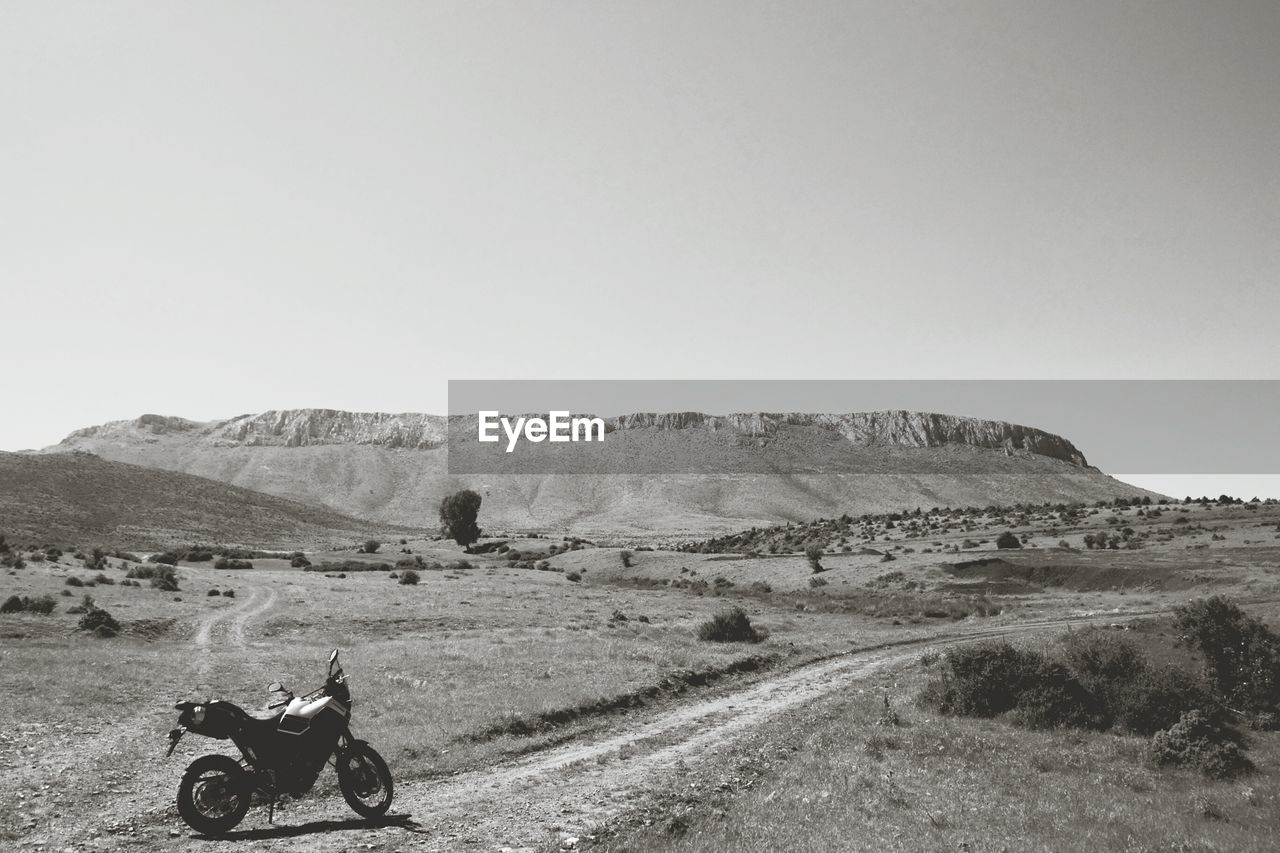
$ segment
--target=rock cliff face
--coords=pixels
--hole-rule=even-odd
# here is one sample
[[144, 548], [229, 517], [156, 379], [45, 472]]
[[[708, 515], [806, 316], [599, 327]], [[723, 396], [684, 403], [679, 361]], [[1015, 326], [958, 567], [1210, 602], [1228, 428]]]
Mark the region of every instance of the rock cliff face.
[[956, 444], [988, 449], [1021, 450], [1081, 466], [1087, 465], [1084, 455], [1067, 439], [1038, 429], [997, 421], [930, 413], [894, 411], [839, 414], [767, 413], [748, 413], [714, 416], [693, 412], [671, 413], [640, 413], [606, 419], [606, 428], [610, 430], [649, 428], [664, 430], [693, 429], [731, 429], [753, 437], [765, 437], [775, 434], [784, 425], [821, 427], [835, 431], [853, 443], [866, 446], [887, 446], [925, 448]]
[[248, 446], [302, 447], [324, 445], [367, 445], [398, 449], [432, 449], [442, 446], [446, 439], [445, 418], [438, 416], [415, 413], [357, 413], [327, 409], [271, 410], [270, 411], [203, 423], [180, 418], [148, 414], [133, 420], [112, 422], [76, 431], [61, 442], [58, 449], [96, 442], [179, 434], [219, 447]]
[[[770, 437], [786, 426], [817, 427], [833, 431], [857, 445], [926, 448], [959, 445], [1010, 452], [1022, 451], [1085, 467], [1085, 456], [1066, 439], [1041, 430], [997, 421], [900, 410], [849, 414], [745, 413], [715, 416], [695, 412], [639, 413], [606, 418], [606, 430], [729, 430], [752, 437]], [[119, 421], [76, 431], [58, 447], [73, 449], [85, 444], [177, 434], [219, 447], [305, 447], [327, 445], [352, 445], [423, 450], [439, 448], [447, 442], [447, 426], [445, 417], [418, 413], [358, 413], [326, 409], [275, 410], [202, 424], [179, 417], [144, 415], [134, 421]]]

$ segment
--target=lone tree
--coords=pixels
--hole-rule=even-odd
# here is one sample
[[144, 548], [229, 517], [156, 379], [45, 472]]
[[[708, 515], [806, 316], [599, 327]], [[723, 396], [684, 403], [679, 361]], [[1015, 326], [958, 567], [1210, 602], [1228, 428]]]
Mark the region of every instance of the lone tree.
[[480, 495], [470, 490], [464, 490], [443, 498], [439, 511], [442, 533], [451, 538], [470, 553], [470, 546], [479, 540], [482, 531], [476, 523], [482, 499]]
[[1007, 531], [999, 535], [996, 541], [996, 545], [998, 549], [1019, 549], [1023, 546], [1017, 535], [1011, 531]]

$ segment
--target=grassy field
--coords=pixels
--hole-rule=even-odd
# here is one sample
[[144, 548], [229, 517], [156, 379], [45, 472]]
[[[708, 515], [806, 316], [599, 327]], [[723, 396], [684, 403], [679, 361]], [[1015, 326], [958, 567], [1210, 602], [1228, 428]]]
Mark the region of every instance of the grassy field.
[[[634, 816], [592, 845], [593, 850], [681, 853], [688, 851], [859, 850], [1000, 850], [1272, 851], [1277, 808], [1280, 804], [1280, 732], [1252, 732], [1249, 752], [1260, 771], [1231, 780], [1211, 781], [1196, 771], [1158, 768], [1149, 759], [1147, 738], [1072, 730], [1034, 731], [1015, 728], [1005, 721], [945, 717], [915, 705], [929, 667], [917, 666], [888, 675], [856, 692], [781, 718], [741, 742], [658, 807]], [[1154, 619], [1135, 633], [1149, 649], [1168, 648], [1168, 621]], [[884, 712], [886, 696], [891, 700], [891, 719]]]
[[[877, 553], [824, 552], [820, 574], [801, 553], [772, 556], [567, 546], [559, 539], [509, 540], [507, 553], [465, 554], [451, 543], [415, 539], [369, 555], [350, 548], [306, 554], [318, 571], [302, 571], [283, 559], [254, 559], [252, 570], [218, 571], [210, 561], [177, 565], [178, 591], [121, 584], [136, 562], [109, 556], [101, 574], [116, 582], [82, 586], [97, 575], [69, 553], [0, 573], [0, 597], [53, 595], [52, 615], [0, 614], [0, 798], [19, 805], [0, 816], [0, 839], [34, 839], [90, 802], [106, 825], [169, 809], [178, 775], [191, 757], [226, 745], [189, 738], [170, 762], [161, 760], [176, 699], [222, 697], [265, 715], [266, 683], [279, 679], [300, 692], [320, 684], [328, 649], [340, 646], [355, 698], [353, 728], [383, 752], [399, 780], [433, 778], [481, 767], [552, 743], [628, 725], [624, 716], [851, 649], [1063, 616], [1152, 612], [1209, 592], [1262, 600], [1280, 598], [1280, 555], [1274, 535], [1280, 507], [1191, 508], [1174, 535], [1168, 517], [1135, 519], [1133, 508], [1100, 510], [1072, 532], [1148, 525], [1147, 544], [1137, 550], [1059, 548], [1063, 533], [1026, 524], [1027, 548], [1003, 552], [963, 525], [929, 536], [943, 544], [928, 554], [883, 530], [874, 533]], [[674, 800], [636, 836], [623, 833], [609, 842], [628, 849], [825, 849], [1031, 848], [1263, 849], [1280, 746], [1260, 735], [1253, 750], [1262, 774], [1240, 783], [1211, 783], [1144, 765], [1139, 742], [1119, 736], [1024, 732], [993, 722], [936, 719], [910, 705], [918, 676], [906, 671], [891, 692], [907, 724], [888, 733], [873, 725], [881, 693], [875, 689], [806, 711], [808, 722], [780, 721], [748, 736], [737, 759], [762, 767], [761, 781], [721, 796], [723, 816], [707, 816]], [[701, 622], [735, 604], [770, 635], [763, 643], [706, 643], [696, 637]], [[74, 608], [86, 593], [121, 622], [121, 635], [106, 640], [78, 630]], [[341, 570], [420, 556], [419, 584], [402, 585], [386, 571]]]

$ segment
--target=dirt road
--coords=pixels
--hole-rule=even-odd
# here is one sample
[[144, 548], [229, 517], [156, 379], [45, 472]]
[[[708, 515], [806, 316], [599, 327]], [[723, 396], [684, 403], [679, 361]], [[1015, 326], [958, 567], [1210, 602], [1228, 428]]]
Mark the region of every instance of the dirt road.
[[[400, 818], [380, 827], [356, 820], [339, 797], [314, 796], [292, 805], [269, 827], [264, 810], [254, 809], [238, 831], [219, 841], [198, 839], [172, 814], [158, 813], [144, 823], [150, 845], [162, 849], [257, 850], [294, 849], [303, 835], [310, 851], [384, 850], [530, 849], [586, 833], [630, 805], [647, 791], [660, 789], [680, 764], [691, 765], [772, 716], [852, 687], [885, 670], [915, 661], [923, 650], [998, 635], [1061, 629], [1067, 625], [1095, 622], [1100, 618], [1075, 618], [971, 630], [929, 640], [855, 651], [795, 669], [730, 693], [684, 703], [656, 713], [620, 718], [615, 732], [582, 739], [492, 767], [439, 780], [400, 783], [392, 813]], [[248, 599], [230, 622], [231, 633], [270, 607], [266, 592]]]

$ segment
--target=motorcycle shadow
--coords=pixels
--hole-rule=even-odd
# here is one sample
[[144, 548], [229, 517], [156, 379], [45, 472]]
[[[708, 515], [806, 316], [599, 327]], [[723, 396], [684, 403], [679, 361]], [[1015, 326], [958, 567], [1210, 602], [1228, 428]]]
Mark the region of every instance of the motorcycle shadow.
[[375, 829], [392, 827], [415, 833], [421, 833], [425, 831], [409, 814], [402, 815], [388, 815], [378, 819], [317, 820], [295, 825], [275, 824], [258, 829], [235, 830], [216, 836], [193, 834], [192, 838], [202, 840], [231, 841], [250, 841], [289, 838], [321, 833]]

